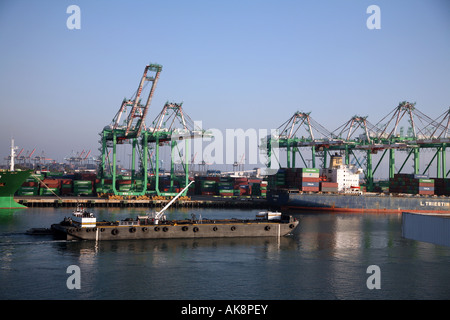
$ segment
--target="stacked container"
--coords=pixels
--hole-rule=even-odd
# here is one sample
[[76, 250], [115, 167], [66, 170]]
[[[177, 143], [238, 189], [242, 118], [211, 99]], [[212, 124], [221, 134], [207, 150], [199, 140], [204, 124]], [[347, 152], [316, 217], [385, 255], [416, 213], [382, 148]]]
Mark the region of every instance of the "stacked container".
[[297, 189], [301, 191], [310, 191], [315, 192], [319, 191], [319, 184], [320, 180], [319, 175], [319, 169], [311, 168], [287, 168], [285, 172], [285, 187], [290, 188]]
[[313, 168], [301, 168], [300, 174], [299, 176], [300, 190], [303, 191], [307, 191], [318, 192], [319, 190], [319, 185], [320, 181], [319, 174], [319, 169]]
[[31, 174], [25, 181], [22, 185], [17, 191], [18, 196], [35, 196], [39, 194], [39, 181], [45, 178], [42, 174]]
[[195, 180], [195, 193], [201, 195], [215, 195], [217, 191], [217, 182], [218, 184], [220, 178], [218, 177], [197, 177], [199, 178]]
[[116, 183], [116, 189], [120, 192], [129, 192], [131, 189], [131, 179], [124, 179], [120, 180], [117, 180]]
[[234, 186], [233, 179], [230, 177], [220, 177], [218, 184], [217, 182], [218, 187], [218, 191], [220, 196], [233, 196], [234, 194]]
[[47, 178], [42, 180], [41, 179], [40, 186], [39, 195], [50, 196], [56, 195], [60, 196], [60, 189], [61, 181], [58, 179]]
[[261, 181], [260, 185], [261, 195], [262, 197], [266, 197], [267, 193], [268, 182], [266, 181]]
[[267, 181], [262, 181], [258, 179], [249, 179], [249, 184], [252, 196], [265, 197], [266, 197], [267, 189]]
[[442, 195], [449, 196], [450, 194], [450, 179], [446, 178], [437, 178], [439, 179], [434, 179], [435, 187], [435, 194], [438, 195]]
[[287, 168], [285, 169], [279, 169], [277, 173], [273, 175], [268, 176], [268, 187], [274, 190], [282, 188], [297, 189], [300, 191], [305, 191], [318, 192], [320, 185], [319, 169], [313, 168]]
[[86, 195], [88, 196], [93, 195], [93, 181], [87, 180], [74, 180], [73, 183], [73, 191], [74, 195]]
[[320, 184], [320, 191], [325, 192], [338, 192], [338, 183], [333, 182], [329, 182], [321, 181]]
[[63, 195], [69, 195], [73, 194], [73, 180], [71, 179], [61, 179], [61, 185], [60, 194]]
[[269, 189], [276, 190], [280, 188], [285, 188], [286, 186], [286, 170], [282, 168], [280, 168], [277, 172], [276, 174], [270, 175], [267, 177]]
[[99, 179], [95, 181], [95, 189], [96, 193], [113, 193], [112, 184], [112, 180], [110, 179], [105, 179], [104, 182], [103, 188], [102, 188], [100, 179]]
[[414, 174], [395, 174], [393, 178], [390, 179], [389, 192], [394, 193], [418, 194], [429, 195], [434, 195], [434, 179], [428, 179], [428, 176], [424, 175]]
[[234, 178], [234, 195], [237, 196], [247, 196], [251, 195], [251, 192], [250, 187], [248, 182], [248, 178], [244, 177], [240, 177], [238, 178]]
[[[79, 173], [71, 175], [55, 174], [47, 174], [45, 175], [31, 175], [17, 191], [17, 195], [37, 195], [50, 196], [59, 195], [63, 196], [76, 195], [93, 196], [97, 194], [109, 193], [113, 193], [111, 179], [105, 179], [104, 184], [102, 188], [100, 179], [96, 178], [95, 174], [88, 173], [84, 174]], [[190, 186], [187, 194], [206, 195], [233, 196], [237, 197], [242, 196], [250, 197], [251, 196], [266, 197], [268, 185], [268, 181], [263, 181], [257, 178], [237, 177], [201, 176], [195, 178], [195, 184]], [[116, 182], [116, 190], [120, 192], [129, 192], [135, 190], [142, 190], [142, 180], [136, 180], [132, 181], [129, 176], [118, 176]], [[185, 177], [176, 177], [173, 182], [172, 189], [170, 183], [170, 178], [162, 175], [159, 179], [159, 190], [163, 192], [179, 192], [185, 184]], [[285, 179], [286, 171], [282, 169], [275, 175], [268, 178], [279, 187], [285, 187]], [[149, 176], [147, 184], [147, 190], [155, 190], [155, 176]], [[296, 172], [301, 172], [299, 168]]]

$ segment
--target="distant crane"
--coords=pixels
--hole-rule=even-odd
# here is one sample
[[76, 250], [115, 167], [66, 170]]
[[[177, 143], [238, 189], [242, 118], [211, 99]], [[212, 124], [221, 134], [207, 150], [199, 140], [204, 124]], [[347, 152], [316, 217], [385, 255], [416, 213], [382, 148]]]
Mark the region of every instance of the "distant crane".
[[[242, 156], [239, 162], [235, 161], [233, 165], [235, 173], [237, 171], [241, 171], [243, 170], [243, 163], [245, 154], [242, 154]], [[242, 167], [240, 167], [241, 165]]]

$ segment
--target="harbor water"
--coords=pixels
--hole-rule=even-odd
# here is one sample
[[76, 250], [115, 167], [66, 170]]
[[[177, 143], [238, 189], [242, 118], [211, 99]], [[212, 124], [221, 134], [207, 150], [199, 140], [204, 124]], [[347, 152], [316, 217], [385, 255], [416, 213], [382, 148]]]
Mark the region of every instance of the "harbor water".
[[[71, 215], [72, 208], [30, 208], [20, 210], [2, 211], [0, 215], [0, 300], [80, 300], [126, 299], [139, 300], [314, 300], [443, 299], [450, 299], [450, 247], [402, 238], [401, 214], [359, 214], [303, 212], [292, 213], [301, 223], [292, 236], [279, 238], [172, 240], [147, 240], [94, 242], [86, 241], [58, 241], [47, 235], [33, 236], [25, 234], [26, 230], [35, 227], [47, 227]], [[174, 208], [167, 211], [169, 219], [190, 218], [193, 212], [200, 218], [253, 218], [259, 210], [220, 209], [198, 208], [193, 209]], [[93, 208], [98, 220], [117, 220], [147, 214], [148, 208]], [[74, 267], [79, 269], [78, 288], [69, 287]]]

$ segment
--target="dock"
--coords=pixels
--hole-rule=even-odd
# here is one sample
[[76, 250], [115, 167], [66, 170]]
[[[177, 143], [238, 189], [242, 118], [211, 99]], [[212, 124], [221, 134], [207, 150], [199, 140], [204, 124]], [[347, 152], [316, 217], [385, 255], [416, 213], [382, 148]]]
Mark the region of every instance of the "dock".
[[[171, 200], [146, 200], [124, 199], [120, 200], [94, 197], [57, 197], [47, 196], [43, 197], [37, 196], [16, 196], [15, 201], [27, 207], [75, 207], [80, 204], [86, 207], [118, 207], [122, 208], [127, 207], [163, 207]], [[181, 200], [177, 201], [172, 205], [175, 207], [198, 208], [202, 207], [221, 208], [238, 208], [259, 209], [268, 207], [266, 198], [229, 198], [209, 196], [194, 196], [189, 200]]]

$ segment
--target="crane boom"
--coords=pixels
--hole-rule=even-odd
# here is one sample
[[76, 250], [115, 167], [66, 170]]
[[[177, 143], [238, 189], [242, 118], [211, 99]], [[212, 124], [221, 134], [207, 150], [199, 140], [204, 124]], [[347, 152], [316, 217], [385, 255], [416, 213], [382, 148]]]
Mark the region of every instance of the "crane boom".
[[184, 191], [188, 189], [188, 187], [195, 181], [191, 181], [188, 185], [173, 198], [163, 209], [158, 212], [156, 212], [155, 218], [155, 222], [157, 222], [162, 216], [165, 210], [181, 195]]
[[[125, 137], [129, 136], [132, 132], [136, 137], [139, 136], [144, 124], [144, 120], [148, 111], [149, 106], [153, 96], [160, 73], [162, 69], [162, 66], [157, 64], [150, 64], [146, 66], [137, 91], [134, 101], [130, 101], [124, 102], [121, 108], [122, 110], [124, 103], [127, 104], [132, 103], [132, 108], [128, 116], [127, 121], [127, 125], [125, 133]], [[145, 106], [140, 104], [140, 99], [143, 88], [146, 81], [152, 82], [151, 88], [146, 102]], [[154, 71], [156, 75], [152, 76], [147, 76], [148, 71]], [[135, 118], [137, 121], [135, 122]]]

